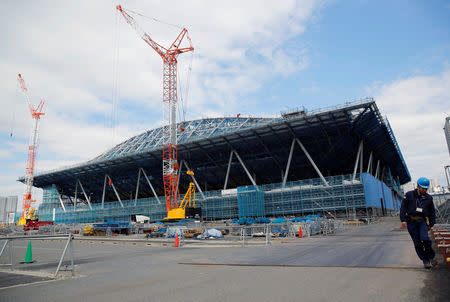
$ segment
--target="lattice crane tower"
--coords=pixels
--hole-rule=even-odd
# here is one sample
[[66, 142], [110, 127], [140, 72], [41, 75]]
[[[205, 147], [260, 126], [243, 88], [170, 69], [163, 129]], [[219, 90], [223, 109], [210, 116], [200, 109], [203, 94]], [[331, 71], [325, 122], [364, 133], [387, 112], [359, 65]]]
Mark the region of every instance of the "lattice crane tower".
[[[175, 40], [168, 49], [155, 42], [148, 34], [144, 32], [132, 17], [119, 5], [115, 6], [127, 22], [138, 34], [142, 39], [160, 55], [163, 60], [163, 88], [164, 120], [163, 157], [163, 179], [167, 211], [178, 208], [179, 194], [177, 185], [178, 181], [177, 145], [177, 139], [176, 130], [177, 123], [176, 119], [177, 97], [177, 56], [183, 53], [193, 51], [194, 49], [186, 28], [183, 28]], [[189, 43], [189, 47], [179, 48], [185, 36]]]
[[18, 74], [18, 80], [20, 84], [22, 90], [26, 98], [27, 103], [31, 114], [31, 116], [34, 121], [30, 137], [30, 141], [28, 149], [28, 156], [26, 168], [25, 182], [26, 186], [25, 192], [23, 200], [22, 216], [18, 224], [25, 224], [27, 219], [35, 220], [34, 209], [30, 206], [36, 200], [32, 200], [32, 195], [33, 177], [34, 173], [36, 156], [38, 147], [39, 131], [39, 125], [40, 117], [45, 114], [42, 111], [44, 103], [42, 100], [36, 108], [31, 103], [28, 92], [25, 82], [20, 74]]

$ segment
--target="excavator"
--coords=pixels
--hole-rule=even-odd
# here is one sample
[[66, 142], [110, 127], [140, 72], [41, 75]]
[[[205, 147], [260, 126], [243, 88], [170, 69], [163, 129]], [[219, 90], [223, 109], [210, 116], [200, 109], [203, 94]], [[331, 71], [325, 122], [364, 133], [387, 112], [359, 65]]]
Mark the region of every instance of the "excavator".
[[[179, 205], [179, 207], [171, 209], [168, 209], [167, 213], [167, 217], [164, 218], [164, 220], [169, 221], [176, 221], [189, 218], [201, 217], [201, 207], [195, 207], [195, 184], [191, 181], [184, 197]], [[195, 172], [191, 171], [187, 171], [187, 175], [193, 176]]]

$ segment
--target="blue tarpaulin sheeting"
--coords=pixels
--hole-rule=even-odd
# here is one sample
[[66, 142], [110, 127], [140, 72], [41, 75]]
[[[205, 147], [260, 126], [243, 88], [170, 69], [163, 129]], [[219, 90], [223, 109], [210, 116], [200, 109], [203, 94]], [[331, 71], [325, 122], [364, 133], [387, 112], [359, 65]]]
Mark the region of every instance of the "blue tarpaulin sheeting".
[[384, 183], [380, 181], [371, 175], [367, 173], [362, 173], [362, 181], [363, 181], [366, 204], [369, 207], [373, 207], [382, 208], [381, 201], [383, 201], [384, 208], [394, 210], [398, 210], [399, 200], [393, 194], [390, 188]]
[[287, 221], [286, 219], [282, 217], [279, 217], [275, 219], [271, 222], [274, 224], [281, 223], [286, 223]]

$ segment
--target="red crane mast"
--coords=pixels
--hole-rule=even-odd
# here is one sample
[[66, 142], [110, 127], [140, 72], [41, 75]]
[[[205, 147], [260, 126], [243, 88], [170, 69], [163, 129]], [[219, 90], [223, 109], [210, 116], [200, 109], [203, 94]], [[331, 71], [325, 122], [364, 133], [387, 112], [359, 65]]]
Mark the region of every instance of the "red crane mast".
[[[148, 34], [144, 32], [132, 17], [119, 5], [115, 6], [127, 22], [138, 34], [142, 39], [160, 55], [163, 60], [163, 90], [164, 118], [163, 159], [163, 180], [166, 204], [168, 213], [171, 210], [178, 208], [179, 200], [179, 194], [177, 185], [178, 181], [177, 142], [176, 128], [177, 124], [176, 118], [177, 96], [177, 56], [183, 53], [193, 51], [194, 49], [186, 28], [183, 28], [169, 48], [165, 48], [153, 40]], [[179, 47], [185, 36], [189, 43], [189, 47]]]
[[18, 80], [20, 84], [22, 90], [25, 96], [30, 112], [32, 118], [34, 123], [30, 137], [30, 141], [28, 149], [28, 156], [26, 168], [25, 182], [26, 186], [25, 192], [23, 200], [22, 216], [18, 224], [25, 224], [27, 220], [34, 220], [35, 218], [34, 208], [31, 207], [32, 202], [36, 202], [32, 198], [32, 190], [36, 156], [38, 147], [39, 129], [39, 123], [41, 115], [46, 114], [42, 112], [44, 103], [42, 100], [37, 107], [33, 106], [28, 95], [28, 90], [26, 86], [25, 82], [20, 74], [18, 74]]

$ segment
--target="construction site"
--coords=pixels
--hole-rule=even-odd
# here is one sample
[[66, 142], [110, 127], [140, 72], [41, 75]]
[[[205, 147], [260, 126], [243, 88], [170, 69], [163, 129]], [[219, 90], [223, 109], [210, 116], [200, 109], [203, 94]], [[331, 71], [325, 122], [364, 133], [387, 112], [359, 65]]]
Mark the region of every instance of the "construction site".
[[[237, 115], [181, 121], [177, 116], [178, 86], [177, 62], [180, 56], [195, 50], [187, 29], [183, 28], [171, 45], [166, 48], [157, 43], [137, 23], [132, 12], [117, 4], [116, 10], [126, 23], [163, 61], [163, 88], [164, 124], [129, 138], [88, 161], [35, 173], [39, 141], [39, 124], [45, 119], [44, 102], [34, 105], [24, 75], [19, 74], [17, 79], [33, 120], [25, 174], [18, 179], [26, 187], [19, 212], [7, 211], [0, 233], [0, 300], [5, 301], [272, 301], [301, 301], [331, 301], [357, 300], [382, 301], [443, 301], [450, 297], [448, 287], [450, 267], [450, 192], [433, 194], [437, 222], [430, 231], [439, 264], [430, 271], [424, 271], [415, 254], [413, 244], [398, 217], [405, 194], [403, 185], [413, 181], [392, 127], [374, 99], [369, 97], [322, 108], [293, 108], [271, 117]], [[36, 206], [33, 188], [43, 189], [42, 201]], [[18, 201], [4, 198], [4, 209], [14, 208]], [[414, 284], [430, 285], [432, 294], [424, 296], [422, 289]], [[328, 290], [321, 291], [322, 284], [327, 284]], [[342, 290], [350, 285], [352, 290]]]

